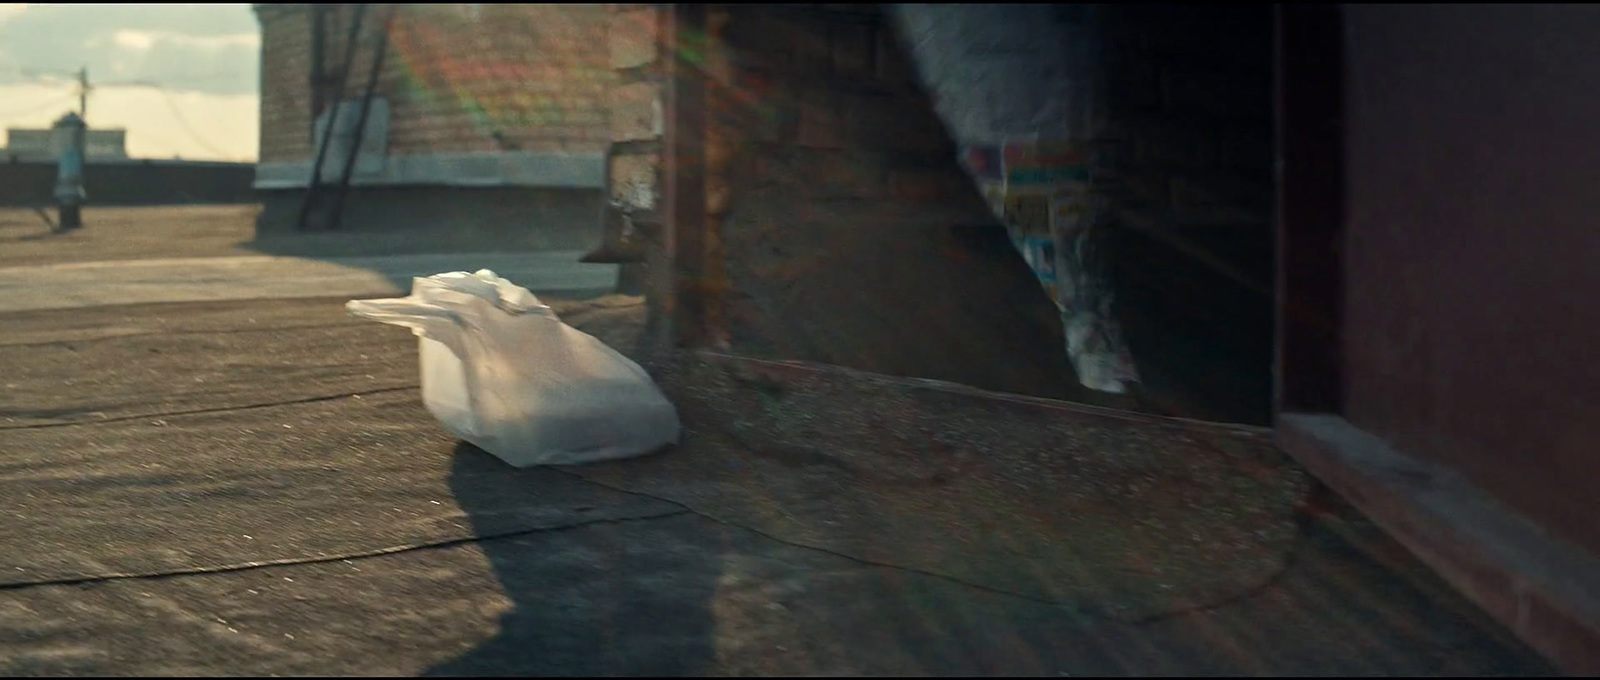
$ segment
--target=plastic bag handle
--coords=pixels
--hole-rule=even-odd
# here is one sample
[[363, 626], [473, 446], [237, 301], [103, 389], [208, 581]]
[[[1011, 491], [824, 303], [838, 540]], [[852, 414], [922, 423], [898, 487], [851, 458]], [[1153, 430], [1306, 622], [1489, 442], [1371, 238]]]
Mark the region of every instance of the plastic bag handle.
[[408, 298], [391, 298], [387, 299], [355, 300], [347, 302], [346, 309], [351, 315], [387, 324], [410, 328], [414, 333], [446, 344], [460, 358], [465, 358], [460, 343], [460, 330], [466, 326], [464, 317], [455, 310]]
[[[470, 364], [468, 351], [464, 343], [468, 334], [464, 330], [467, 326], [466, 319], [455, 310], [412, 298], [391, 298], [387, 299], [353, 300], [346, 303], [346, 309], [351, 315], [387, 324], [410, 328], [415, 335], [438, 342], [443, 345], [464, 365]], [[472, 387], [476, 377], [469, 371], [464, 377], [468, 385], [469, 413], [478, 413], [477, 390]]]

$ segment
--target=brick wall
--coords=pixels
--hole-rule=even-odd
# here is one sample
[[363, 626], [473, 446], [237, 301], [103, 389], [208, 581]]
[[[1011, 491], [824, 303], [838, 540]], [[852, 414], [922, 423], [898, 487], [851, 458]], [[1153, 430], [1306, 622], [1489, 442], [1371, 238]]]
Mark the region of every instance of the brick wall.
[[[676, 290], [659, 315], [707, 326], [680, 336], [748, 355], [822, 362], [896, 375], [943, 379], [1007, 392], [1095, 400], [1078, 387], [1061, 346], [1060, 318], [957, 164], [953, 146], [877, 5], [768, 5], [707, 5], [704, 44], [693, 31], [682, 34], [693, 70], [705, 76], [704, 156], [678, 165], [681, 172], [704, 171], [704, 223], [677, 222], [669, 261], [652, 260], [652, 299]], [[645, 114], [654, 70], [647, 45], [659, 17], [646, 6], [620, 7], [612, 37], [615, 68], [642, 83], [638, 93], [619, 93], [637, 115], [620, 116], [618, 141], [628, 163], [613, 163], [615, 181], [624, 165], [648, 168], [656, 147], [629, 138], [652, 139]], [[700, 317], [684, 311], [692, 305], [704, 310]], [[650, 183], [652, 172], [635, 175]], [[673, 276], [659, 276], [664, 264]]]
[[[607, 63], [605, 7], [600, 5], [400, 5], [390, 32], [388, 51], [376, 91], [391, 104], [389, 152], [396, 155], [503, 151], [600, 152], [608, 140], [607, 92], [612, 75]], [[308, 5], [258, 5], [263, 45], [261, 152], [262, 161], [305, 161], [314, 154], [311, 139], [311, 23]], [[326, 19], [325, 76], [336, 80], [345, 51], [345, 37], [354, 13], [353, 5], [331, 5]], [[360, 97], [369, 73], [376, 41], [367, 39], [358, 48], [344, 93], [347, 98]], [[374, 33], [389, 5], [370, 5], [363, 23], [367, 36]], [[323, 99], [332, 99], [331, 85]]]
[[721, 88], [720, 119], [740, 141], [739, 190], [779, 187], [821, 200], [846, 199], [954, 203], [970, 192], [954, 163], [954, 148], [922, 92], [877, 5], [787, 5], [764, 10], [751, 6], [728, 6], [727, 47], [732, 60], [731, 81]]
[[[706, 76], [705, 225], [678, 225], [677, 280], [655, 282], [704, 307], [702, 341], [748, 353], [847, 365], [887, 373], [941, 378], [1003, 390], [1131, 407], [1128, 397], [1085, 391], [1067, 357], [1061, 317], [958, 162], [955, 142], [989, 144], [1017, 135], [1092, 142], [1097, 230], [1094, 284], [1127, 303], [1098, 316], [1121, 320], [1144, 380], [1140, 406], [1166, 412], [1228, 420], [1265, 421], [1270, 394], [1271, 284], [1271, 8], [1117, 6], [921, 6], [917, 11], [961, 14], [933, 31], [897, 22], [906, 5], [779, 5], [709, 5], [704, 45], [689, 34], [687, 52], [704, 58], [692, 64]], [[614, 91], [614, 138], [625, 152], [611, 167], [616, 198], [659, 197], [660, 187], [637, 193], [629, 184], [657, 182], [651, 47], [658, 14], [648, 6], [619, 6], [612, 34], [613, 67], [635, 80]]]
[[1183, 415], [1265, 422], [1269, 412], [1273, 258], [1270, 219], [1272, 191], [1271, 7], [1262, 6], [1125, 5], [898, 5], [894, 13], [929, 88], [938, 95], [939, 113], [962, 143], [983, 146], [1031, 136], [1080, 144], [1090, 152], [1097, 217], [1092, 228], [1079, 232], [1099, 255], [1081, 263], [1064, 257], [1077, 249], [1060, 249], [1056, 280], [1074, 279], [1078, 297], [1086, 290], [1112, 293], [1110, 315], [1087, 303], [1088, 315], [1117, 320], [1147, 393], [1203, 408]]
[[[714, 84], [708, 96], [712, 135], [737, 140], [736, 181], [740, 190], [783, 184], [785, 190], [820, 199], [902, 198], [913, 200], [970, 193], [960, 182], [951, 144], [914, 80], [913, 74], [876, 5], [778, 5], [765, 8], [736, 5], [712, 5], [711, 15], [726, 37], [708, 53]], [[661, 90], [653, 77], [641, 72], [658, 64], [655, 41], [661, 18], [649, 5], [613, 5], [612, 68], [625, 74], [611, 93], [612, 142], [629, 143], [657, 139], [655, 106]], [[631, 161], [621, 161], [613, 167], [630, 167]], [[635, 145], [655, 154], [653, 146]]]
[[310, 131], [310, 91], [309, 82], [311, 47], [311, 30], [306, 5], [256, 5], [256, 12], [261, 28], [262, 55], [261, 59], [259, 160], [265, 163], [308, 159], [312, 155]]

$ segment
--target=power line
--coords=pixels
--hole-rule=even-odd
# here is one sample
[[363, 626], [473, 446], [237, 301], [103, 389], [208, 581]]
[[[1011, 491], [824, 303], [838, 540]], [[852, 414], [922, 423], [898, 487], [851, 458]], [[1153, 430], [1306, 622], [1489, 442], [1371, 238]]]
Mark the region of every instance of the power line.
[[0, 112], [0, 117], [18, 117], [30, 115], [41, 112], [56, 106], [69, 102], [76, 97], [76, 93], [72, 93], [59, 98], [41, 106], [26, 109], [3, 112]]
[[76, 72], [60, 71], [54, 69], [29, 67], [13, 63], [4, 67], [10, 71], [26, 77], [38, 80], [45, 79], [73, 79], [77, 76]]
[[147, 79], [138, 79], [97, 83], [96, 87], [142, 87], [173, 90], [196, 89], [186, 85], [190, 83], [208, 83], [226, 80], [237, 80], [243, 78], [246, 74], [236, 73], [213, 73], [199, 76], [188, 76], [183, 78], [184, 84], [176, 85], [170, 85]]
[[158, 89], [180, 126], [190, 138], [208, 151], [220, 157], [229, 158], [233, 157], [209, 143], [194, 131], [173, 100], [170, 92], [165, 89]]
[[[95, 89], [114, 87], [148, 88], [159, 92], [179, 126], [191, 140], [209, 152], [221, 158], [234, 158], [208, 141], [194, 129], [172, 97], [173, 93], [183, 89], [147, 79], [132, 80], [116, 81], [95, 84]], [[18, 112], [0, 113], [4, 117], [27, 115], [67, 102], [76, 97], [77, 92], [58, 99], [46, 105]], [[192, 80], [231, 78], [236, 78], [243, 74], [236, 73], [214, 73], [187, 79]], [[17, 69], [37, 81], [44, 79], [24, 68]]]
[[232, 158], [233, 156], [221, 150], [197, 133], [172, 98], [173, 88], [151, 80], [131, 80], [127, 81], [96, 84], [95, 88], [114, 87], [140, 87], [153, 89], [160, 94], [182, 130], [188, 135], [190, 139], [214, 155], [224, 158]]
[[[95, 87], [145, 87], [157, 89], [189, 90], [200, 90], [193, 85], [230, 81], [238, 81], [248, 78], [251, 74], [240, 72], [213, 72], [211, 73], [180, 77], [181, 83], [175, 85], [167, 84], [148, 79], [136, 79], [109, 81], [96, 83]], [[22, 76], [25, 83], [48, 85], [66, 84], [77, 80], [78, 73], [47, 71], [22, 67], [0, 67], [0, 70], [7, 70]]]
[[137, 88], [147, 88], [160, 90], [165, 89], [173, 89], [154, 81], [146, 80], [127, 80], [123, 81], [100, 82], [95, 84], [96, 88], [116, 87]]
[[141, 128], [129, 132], [130, 140], [136, 137], [141, 141], [155, 141], [157, 146], [165, 146], [172, 150], [179, 146], [172, 143], [171, 139], [160, 135], [152, 134], [148, 129]]

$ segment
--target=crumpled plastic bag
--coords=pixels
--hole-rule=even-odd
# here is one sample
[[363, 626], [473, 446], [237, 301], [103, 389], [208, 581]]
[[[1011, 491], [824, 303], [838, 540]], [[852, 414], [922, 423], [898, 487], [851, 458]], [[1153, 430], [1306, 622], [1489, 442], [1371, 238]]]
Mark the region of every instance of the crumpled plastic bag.
[[409, 297], [350, 301], [345, 308], [354, 316], [409, 328], [419, 337], [421, 388], [424, 405], [446, 430], [516, 467], [585, 463], [639, 456], [678, 442], [681, 428], [675, 409], [642, 367], [596, 338], [564, 323], [531, 292], [484, 269], [475, 273], [453, 272], [415, 279]]

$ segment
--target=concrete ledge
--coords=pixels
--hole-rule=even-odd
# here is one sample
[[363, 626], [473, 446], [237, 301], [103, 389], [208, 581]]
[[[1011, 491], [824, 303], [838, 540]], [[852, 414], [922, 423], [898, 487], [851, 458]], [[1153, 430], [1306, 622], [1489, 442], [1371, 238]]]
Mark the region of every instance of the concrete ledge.
[[1269, 440], [1274, 434], [1270, 428], [1166, 416], [1039, 397], [993, 391], [953, 382], [924, 378], [901, 377], [830, 364], [790, 360], [769, 360], [710, 350], [696, 350], [695, 355], [708, 363], [731, 368], [740, 373], [777, 382], [817, 375], [843, 376], [897, 386], [909, 390], [937, 392], [974, 405], [1004, 404], [1009, 407], [1047, 416], [1088, 421], [1116, 420], [1146, 426], [1194, 432], [1209, 432], [1259, 440]]
[[1600, 674], [1600, 560], [1538, 528], [1497, 503], [1459, 475], [1441, 467], [1409, 457], [1339, 417], [1326, 414], [1282, 414], [1278, 426], [1278, 444], [1336, 492], [1340, 493], [1453, 585], [1567, 673], [1589, 676]]
[[[246, 163], [179, 161], [148, 159], [91, 159], [84, 167], [89, 206], [133, 205], [173, 205], [203, 203], [250, 203], [256, 198], [250, 184], [254, 165]], [[32, 162], [19, 160], [14, 162], [0, 161], [0, 206], [30, 206], [51, 204], [57, 170], [55, 162]]]
[[[235, 161], [171, 159], [89, 156], [85, 162], [86, 167], [105, 166], [176, 167], [183, 168], [246, 168], [255, 166], [256, 163]], [[9, 156], [0, 162], [4, 164], [39, 165], [47, 166], [53, 170], [57, 165], [57, 160], [53, 158]]]
[[[473, 271], [484, 267], [541, 295], [551, 291], [596, 295], [614, 290], [618, 278], [616, 265], [579, 264], [580, 251], [525, 252], [471, 252], [332, 258], [252, 256], [85, 262], [38, 266], [0, 267], [0, 313], [170, 302], [345, 297], [373, 297], [409, 294], [413, 278], [449, 271]], [[39, 280], [50, 280], [50, 287], [36, 285]]]
[[[356, 174], [351, 181], [353, 186], [430, 185], [473, 187], [521, 187], [598, 189], [604, 186], [604, 160], [601, 154], [569, 154], [534, 152], [395, 155], [387, 158], [382, 172], [377, 174]], [[253, 189], [274, 190], [305, 188], [311, 175], [312, 161], [257, 163]]]
[[[464, 250], [591, 250], [600, 244], [602, 237], [601, 211], [602, 189], [415, 185], [411, 186], [358, 186], [349, 191], [340, 232], [369, 234], [376, 244], [396, 237], [433, 245], [428, 246], [436, 252], [454, 252]], [[257, 238], [302, 234], [295, 228], [306, 189], [254, 192], [262, 208], [256, 220]], [[310, 224], [321, 225], [327, 217], [318, 213]]]

